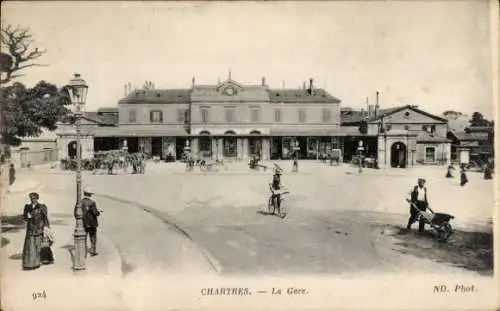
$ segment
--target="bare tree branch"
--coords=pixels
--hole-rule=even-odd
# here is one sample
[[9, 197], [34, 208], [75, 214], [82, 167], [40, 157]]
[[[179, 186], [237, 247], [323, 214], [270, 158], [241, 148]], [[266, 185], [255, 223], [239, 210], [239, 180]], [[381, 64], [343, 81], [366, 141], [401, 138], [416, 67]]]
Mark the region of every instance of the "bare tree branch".
[[9, 56], [12, 60], [10, 67], [2, 65], [2, 70], [6, 75], [0, 79], [0, 84], [10, 83], [13, 79], [22, 76], [19, 74], [13, 74], [15, 73], [29, 67], [40, 66], [48, 66], [46, 65], [37, 63], [34, 61], [46, 53], [46, 50], [41, 50], [38, 48], [30, 48], [33, 42], [32, 35], [28, 29], [16, 26], [9, 25], [1, 30], [1, 35], [0, 39], [1, 45], [6, 49], [1, 49], [9, 53], [4, 53]]

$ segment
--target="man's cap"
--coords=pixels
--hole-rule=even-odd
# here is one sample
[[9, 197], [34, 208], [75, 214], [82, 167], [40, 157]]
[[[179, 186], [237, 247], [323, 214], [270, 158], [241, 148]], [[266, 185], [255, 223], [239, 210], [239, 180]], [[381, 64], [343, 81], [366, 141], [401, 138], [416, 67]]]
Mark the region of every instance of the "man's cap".
[[91, 190], [93, 189], [88, 188], [84, 188], [83, 193], [91, 194], [95, 193]]
[[39, 199], [39, 194], [35, 192], [31, 192], [30, 194], [29, 192], [29, 198], [32, 199]]
[[425, 182], [427, 181], [423, 178], [418, 178], [418, 182]]

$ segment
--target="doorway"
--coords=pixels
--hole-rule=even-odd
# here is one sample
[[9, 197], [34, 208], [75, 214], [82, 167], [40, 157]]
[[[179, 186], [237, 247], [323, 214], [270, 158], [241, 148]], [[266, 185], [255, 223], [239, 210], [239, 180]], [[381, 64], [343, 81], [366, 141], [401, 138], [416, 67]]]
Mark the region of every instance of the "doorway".
[[406, 162], [407, 154], [407, 148], [405, 144], [401, 142], [395, 142], [391, 147], [391, 167], [396, 168], [406, 168], [406, 166], [407, 160]]
[[185, 146], [186, 148], [186, 138], [184, 137], [176, 137], [176, 143], [175, 141], [176, 151], [176, 160], [180, 161], [181, 160], [183, 159], [184, 151]]
[[67, 145], [68, 149], [68, 157], [69, 159], [73, 159], [76, 158], [77, 152], [77, 143], [76, 141], [72, 141]]
[[157, 156], [162, 157], [162, 148], [163, 150], [162, 141], [162, 137], [152, 137], [151, 146], [151, 155], [153, 156]]
[[272, 137], [270, 147], [271, 147], [270, 156], [271, 160], [280, 160], [282, 156], [282, 147], [283, 149], [282, 142], [282, 138], [280, 137]]

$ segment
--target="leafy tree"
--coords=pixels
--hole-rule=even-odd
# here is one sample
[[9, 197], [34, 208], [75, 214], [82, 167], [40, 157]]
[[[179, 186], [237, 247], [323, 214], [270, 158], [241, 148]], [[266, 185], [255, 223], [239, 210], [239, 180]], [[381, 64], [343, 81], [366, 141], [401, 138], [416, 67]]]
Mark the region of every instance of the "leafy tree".
[[1, 85], [9, 83], [15, 79], [24, 75], [19, 72], [27, 68], [37, 66], [46, 66], [35, 62], [35, 60], [42, 56], [46, 51], [32, 46], [33, 44], [33, 39], [29, 29], [20, 27], [19, 26], [15, 27], [10, 25], [0, 30], [1, 35], [0, 40], [2, 53], [0, 53], [0, 70], [1, 74], [0, 83]]
[[483, 115], [479, 112], [474, 112], [472, 115], [471, 119], [469, 122], [469, 123], [471, 127], [478, 126], [489, 126], [493, 125], [493, 123], [485, 119]]
[[20, 138], [28, 136], [39, 136], [43, 129], [54, 130], [57, 128], [56, 123], [64, 116], [70, 112], [67, 107], [71, 102], [66, 89], [59, 90], [55, 85], [44, 81], [41, 81], [32, 88], [27, 88], [21, 83], [16, 82], [11, 85], [0, 90], [1, 112], [2, 118], [1, 129], [2, 143], [13, 146], [18, 146], [21, 142]]

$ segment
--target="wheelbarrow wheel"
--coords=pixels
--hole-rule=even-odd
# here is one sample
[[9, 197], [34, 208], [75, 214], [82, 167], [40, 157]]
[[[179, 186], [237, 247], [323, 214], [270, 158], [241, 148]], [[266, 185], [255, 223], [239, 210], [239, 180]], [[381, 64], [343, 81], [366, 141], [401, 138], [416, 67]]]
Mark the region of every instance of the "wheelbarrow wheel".
[[453, 233], [452, 226], [448, 223], [450, 222], [444, 222], [440, 227], [440, 235], [439, 237], [440, 241], [444, 242], [448, 240], [448, 239], [452, 234]]

